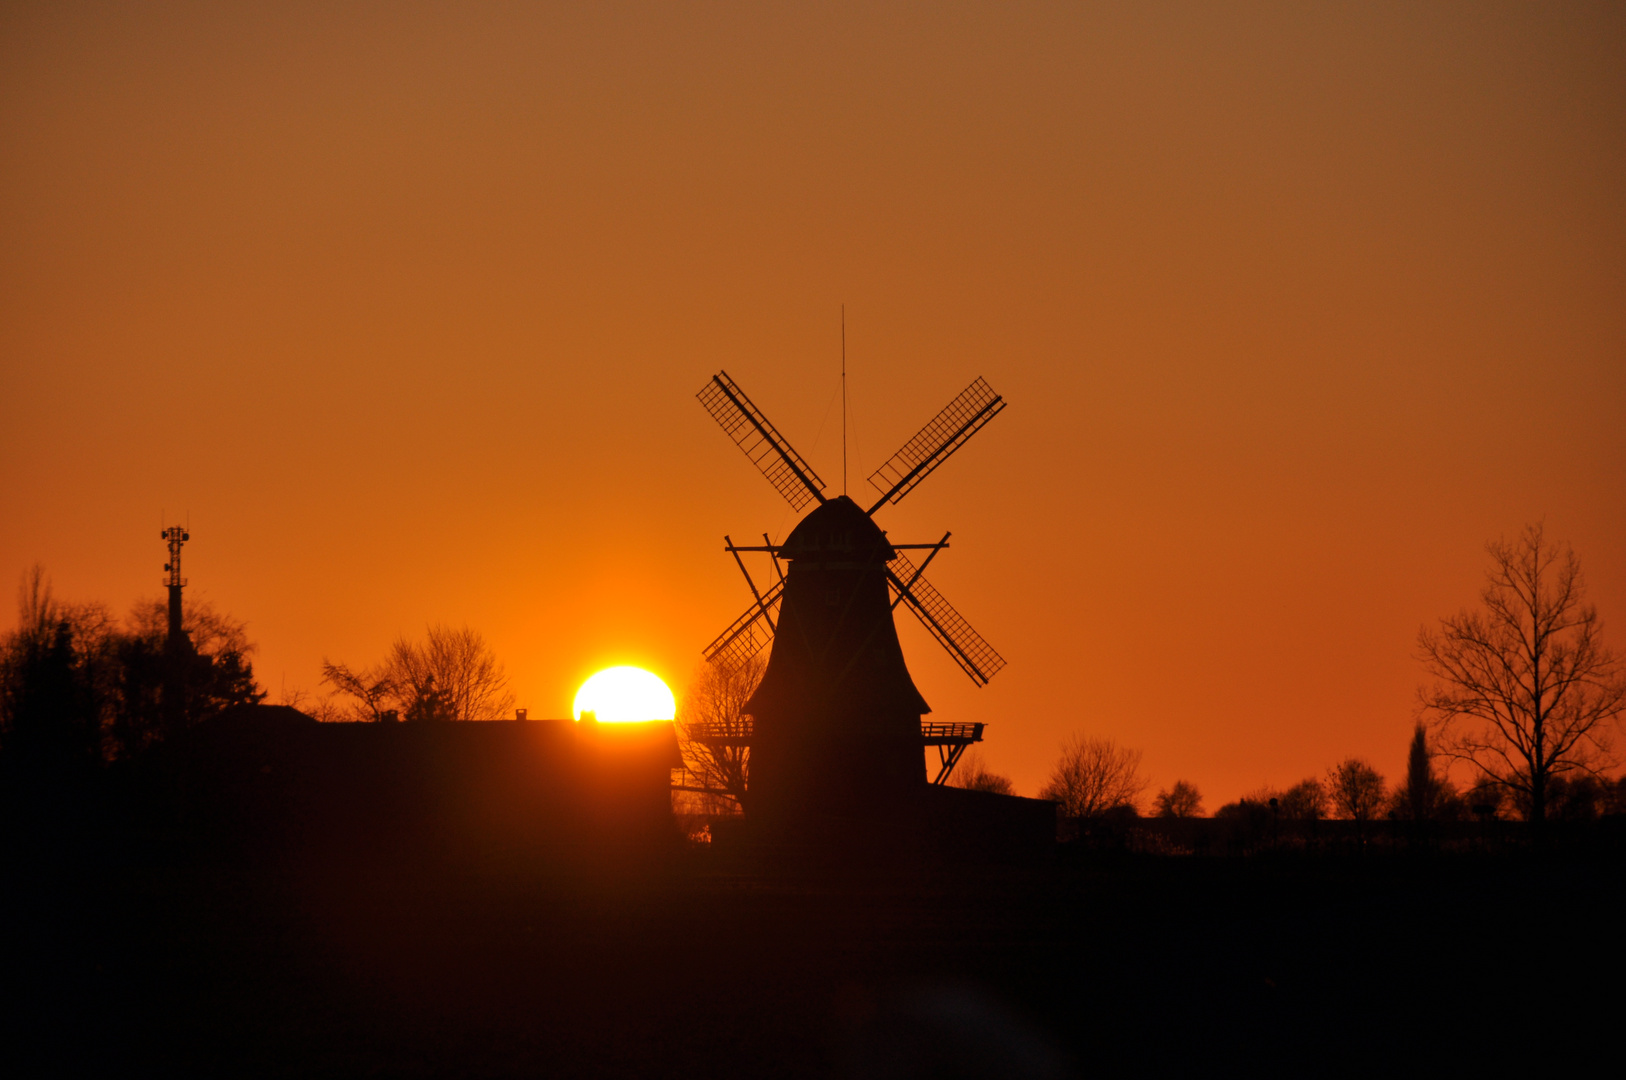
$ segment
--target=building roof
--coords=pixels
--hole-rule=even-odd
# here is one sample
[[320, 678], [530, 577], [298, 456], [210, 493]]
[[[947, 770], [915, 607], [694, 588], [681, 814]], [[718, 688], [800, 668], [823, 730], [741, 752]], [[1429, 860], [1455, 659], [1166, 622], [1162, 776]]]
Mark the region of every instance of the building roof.
[[843, 495], [827, 501], [807, 515], [792, 531], [779, 550], [780, 557], [789, 560], [810, 558], [821, 561], [835, 559], [840, 561], [887, 562], [896, 555], [884, 533], [864, 511], [847, 496]]

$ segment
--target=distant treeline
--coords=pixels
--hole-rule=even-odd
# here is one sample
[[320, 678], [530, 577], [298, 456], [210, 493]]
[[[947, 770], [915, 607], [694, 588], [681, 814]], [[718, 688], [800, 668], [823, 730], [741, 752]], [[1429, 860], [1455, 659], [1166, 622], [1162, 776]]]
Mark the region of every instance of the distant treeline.
[[323, 682], [333, 686], [342, 703], [327, 699], [316, 710], [319, 719], [380, 722], [415, 721], [483, 721], [504, 718], [514, 706], [514, 699], [504, 667], [480, 633], [466, 626], [454, 627], [436, 623], [428, 627], [423, 642], [397, 637], [385, 659], [372, 667], [356, 668], [323, 659]]
[[0, 752], [10, 764], [53, 769], [82, 767], [135, 757], [147, 748], [238, 704], [258, 704], [265, 696], [255, 682], [245, 625], [201, 603], [187, 607], [181, 640], [169, 640], [165, 603], [157, 598], [140, 602], [120, 621], [105, 603], [69, 603], [57, 599], [43, 570], [37, 566], [26, 573], [19, 589], [18, 627], [0, 637]]
[[[1488, 543], [1491, 565], [1477, 605], [1419, 631], [1416, 654], [1429, 680], [1418, 689], [1419, 712], [1402, 781], [1392, 787], [1372, 764], [1354, 756], [1286, 788], [1263, 788], [1215, 810], [1214, 819], [1231, 824], [1228, 833], [1300, 842], [1323, 835], [1318, 822], [1349, 821], [1350, 828], [1326, 830], [1326, 835], [1349, 833], [1359, 845], [1402, 822], [1407, 837], [1442, 836], [1457, 822], [1528, 821], [1538, 836], [1548, 822], [1573, 823], [1626, 814], [1626, 779], [1608, 775], [1620, 763], [1613, 751], [1619, 720], [1626, 711], [1626, 674], [1618, 657], [1603, 643], [1597, 610], [1587, 602], [1579, 561], [1568, 545], [1549, 541], [1540, 524], [1526, 527], [1517, 540]], [[1125, 823], [1138, 818], [1148, 784], [1140, 772], [1141, 754], [1107, 739], [1076, 736], [1067, 741], [1040, 797], [1055, 800], [1072, 835], [1125, 837]], [[1195, 783], [1182, 779], [1156, 795], [1149, 809], [1160, 819], [1200, 818], [1203, 797]], [[959, 780], [966, 785], [1008, 791], [1009, 782], [978, 767]], [[1449, 764], [1460, 765], [1472, 778], [1464, 791], [1447, 777]]]
[[[57, 598], [42, 567], [28, 570], [19, 586], [16, 628], [0, 636], [0, 757], [12, 769], [57, 771], [126, 761], [236, 706], [261, 704], [268, 696], [255, 680], [251, 657], [255, 650], [244, 623], [203, 602], [184, 603], [180, 638], [170, 639], [165, 600], [156, 597], [138, 602], [121, 621], [104, 602], [67, 602]], [[337, 693], [317, 700], [299, 691], [284, 693], [282, 701], [322, 720], [441, 721], [494, 719], [510, 710], [513, 700], [503, 668], [478, 631], [433, 625], [422, 642], [398, 638], [383, 663], [355, 671], [341, 664], [324, 663], [324, 679]]]
[[[1443, 775], [1423, 724], [1418, 723], [1410, 743], [1405, 776], [1393, 787], [1368, 761], [1352, 757], [1286, 788], [1263, 787], [1213, 811], [1214, 818], [1238, 820], [1258, 818], [1297, 823], [1336, 820], [1364, 823], [1376, 821], [1451, 822], [1479, 819], [1532, 819], [1532, 809], [1525, 789], [1483, 775], [1464, 792]], [[1140, 771], [1141, 753], [1108, 739], [1075, 737], [1067, 742], [1039, 797], [1057, 801], [1063, 817], [1083, 820], [1110, 817], [1196, 818], [1203, 816], [1203, 798], [1197, 784], [1183, 779], [1160, 791], [1147, 804], [1145, 793], [1150, 786]], [[1589, 771], [1574, 770], [1548, 779], [1546, 817], [1552, 820], [1590, 820], [1606, 814], [1626, 813], [1626, 778], [1611, 779]], [[990, 773], [978, 763], [955, 783], [986, 790], [1010, 790], [1010, 780]]]

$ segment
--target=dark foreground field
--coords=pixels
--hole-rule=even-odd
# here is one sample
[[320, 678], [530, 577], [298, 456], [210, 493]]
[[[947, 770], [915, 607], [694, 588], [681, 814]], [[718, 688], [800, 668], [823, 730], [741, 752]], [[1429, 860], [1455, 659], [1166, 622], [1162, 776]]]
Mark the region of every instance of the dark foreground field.
[[772, 868], [726, 859], [707, 849], [565, 885], [518, 861], [498, 870], [350, 854], [223, 857], [94, 828], [63, 838], [9, 834], [4, 895], [8, 1074], [383, 1076], [1056, 1076], [1217, 1071], [1324, 1075], [1424, 1069], [1502, 1073], [1525, 1061], [1559, 1071], [1611, 1048], [1620, 1013], [1621, 860], [1606, 853], [1209, 858], [1079, 854], [1030, 870]]

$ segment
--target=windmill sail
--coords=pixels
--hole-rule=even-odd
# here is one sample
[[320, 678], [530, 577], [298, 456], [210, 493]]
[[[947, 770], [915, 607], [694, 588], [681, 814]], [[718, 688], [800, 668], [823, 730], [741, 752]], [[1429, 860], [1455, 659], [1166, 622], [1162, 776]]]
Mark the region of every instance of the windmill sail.
[[907, 556], [900, 552], [887, 565], [889, 586], [900, 600], [907, 602], [910, 609], [978, 686], [986, 685], [1007, 663], [920, 573]]
[[883, 495], [868, 511], [872, 514], [887, 502], [897, 503], [1005, 407], [1004, 399], [993, 391], [980, 376], [867, 479]]
[[800, 511], [812, 501], [824, 502], [824, 483], [724, 371], [720, 372], [696, 396], [709, 413], [795, 510]]
[[727, 670], [734, 670], [748, 662], [772, 640], [774, 632], [773, 614], [778, 608], [783, 595], [785, 581], [781, 580], [764, 594], [760, 604], [755, 604], [737, 619], [702, 651], [705, 660]]

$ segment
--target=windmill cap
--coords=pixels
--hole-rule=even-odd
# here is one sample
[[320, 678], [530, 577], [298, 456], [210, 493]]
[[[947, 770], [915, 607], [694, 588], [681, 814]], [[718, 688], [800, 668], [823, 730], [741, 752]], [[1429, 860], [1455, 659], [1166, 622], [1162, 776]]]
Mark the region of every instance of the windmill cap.
[[889, 561], [897, 554], [888, 542], [885, 534], [863, 510], [847, 496], [843, 495], [827, 501], [807, 515], [792, 531], [779, 550], [780, 557], [789, 560], [804, 558], [825, 559], [835, 556], [845, 561]]

